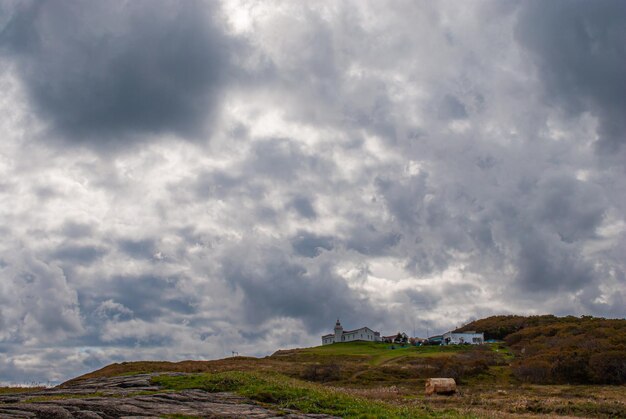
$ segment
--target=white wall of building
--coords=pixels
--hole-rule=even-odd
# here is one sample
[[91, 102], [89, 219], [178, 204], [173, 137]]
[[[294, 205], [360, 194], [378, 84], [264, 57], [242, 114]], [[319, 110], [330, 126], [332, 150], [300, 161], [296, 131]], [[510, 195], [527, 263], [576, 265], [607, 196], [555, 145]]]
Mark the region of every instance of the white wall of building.
[[376, 341], [380, 340], [380, 336], [378, 335], [372, 330], [366, 327], [364, 327], [359, 329], [347, 332], [344, 332], [341, 338], [341, 342], [360, 341]]
[[457, 333], [452, 332], [448, 332], [443, 335], [443, 344], [461, 344], [467, 343], [472, 344], [484, 344], [484, 333], [467, 332]]
[[366, 341], [380, 341], [380, 334], [367, 327], [363, 327], [359, 329], [348, 331], [345, 332], [338, 321], [334, 329], [334, 333], [322, 336], [322, 345], [331, 344], [337, 342]]

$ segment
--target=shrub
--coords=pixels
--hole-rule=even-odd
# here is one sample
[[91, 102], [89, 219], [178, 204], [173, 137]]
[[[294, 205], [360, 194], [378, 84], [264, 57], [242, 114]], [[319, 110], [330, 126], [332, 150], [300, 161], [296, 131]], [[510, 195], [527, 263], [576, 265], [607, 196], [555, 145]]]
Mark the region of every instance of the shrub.
[[512, 370], [515, 377], [523, 381], [534, 383], [546, 383], [551, 381], [551, 365], [548, 361], [541, 359], [534, 358], [514, 364]]
[[341, 376], [341, 369], [340, 365], [334, 362], [324, 364], [312, 364], [308, 365], [300, 375], [302, 379], [309, 381], [320, 382], [326, 382], [339, 380]]
[[581, 318], [571, 317], [553, 318], [549, 322], [525, 327], [509, 335], [505, 339], [517, 356], [517, 360], [513, 366], [513, 372], [520, 380], [536, 383], [576, 383], [621, 384], [626, 382], [626, 348], [622, 342], [626, 342], [626, 321], [621, 319], [611, 320], [586, 316]]
[[592, 355], [589, 360], [588, 367], [588, 372], [591, 380], [597, 383], [616, 384], [622, 384], [626, 383], [626, 351], [611, 351]]

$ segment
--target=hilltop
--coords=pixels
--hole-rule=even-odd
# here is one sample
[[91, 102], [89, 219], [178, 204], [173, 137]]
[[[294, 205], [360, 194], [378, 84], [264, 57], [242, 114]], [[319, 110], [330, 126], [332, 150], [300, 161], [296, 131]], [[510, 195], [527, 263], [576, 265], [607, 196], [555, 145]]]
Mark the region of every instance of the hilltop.
[[514, 354], [515, 359], [511, 366], [512, 370], [516, 377], [523, 381], [544, 384], [548, 383], [605, 384], [626, 384], [626, 320], [597, 318], [586, 316], [578, 318], [573, 316], [559, 317], [551, 315], [525, 317], [521, 316], [495, 316], [472, 322], [459, 329], [459, 331], [474, 330], [485, 332], [485, 339], [503, 339]]
[[[278, 351], [264, 358], [236, 357], [213, 361], [149, 362], [145, 361], [116, 363], [64, 383], [47, 396], [20, 395], [22, 403], [30, 397], [34, 403], [65, 403], [81, 392], [101, 403], [105, 394], [94, 394], [94, 383], [115, 381], [123, 388], [125, 380], [141, 379], [148, 394], [125, 393], [122, 397], [129, 403], [153, 403], [165, 394], [178, 394], [180, 404], [189, 396], [198, 403], [198, 390], [218, 395], [216, 400], [230, 400], [228, 394], [237, 394], [237, 403], [262, 407], [267, 410], [263, 415], [325, 414], [346, 417], [494, 417], [514, 417], [547, 414], [592, 417], [626, 417], [626, 386], [601, 384], [624, 384], [626, 353], [625, 346], [626, 320], [609, 320], [590, 317], [520, 316], [496, 316], [469, 323], [458, 330], [479, 330], [498, 342], [477, 346], [467, 345], [414, 347], [370, 342], [354, 342]], [[459, 394], [454, 397], [424, 397], [424, 381], [430, 377], [454, 377], [459, 385]]]

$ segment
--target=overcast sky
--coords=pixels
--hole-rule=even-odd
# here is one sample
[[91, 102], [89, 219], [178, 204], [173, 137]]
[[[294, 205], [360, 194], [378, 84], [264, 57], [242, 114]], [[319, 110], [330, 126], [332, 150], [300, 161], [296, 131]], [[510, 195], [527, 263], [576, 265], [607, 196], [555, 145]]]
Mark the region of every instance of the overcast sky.
[[0, 382], [59, 381], [119, 361], [146, 359], [216, 359], [232, 354], [262, 356], [281, 348], [318, 345], [338, 316], [347, 329], [368, 326], [383, 333], [440, 333], [475, 318], [508, 313], [626, 317], [626, 4], [622, 1], [247, 1], [0, 1]]

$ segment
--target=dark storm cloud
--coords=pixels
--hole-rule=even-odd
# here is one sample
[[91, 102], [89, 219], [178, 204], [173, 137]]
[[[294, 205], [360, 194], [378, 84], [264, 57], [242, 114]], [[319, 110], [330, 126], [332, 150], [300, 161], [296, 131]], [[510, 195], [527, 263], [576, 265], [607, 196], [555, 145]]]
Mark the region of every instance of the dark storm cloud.
[[[298, 183], [301, 178], [309, 176], [316, 176], [320, 173], [332, 173], [335, 167], [333, 162], [326, 157], [308, 152], [298, 142], [288, 138], [263, 138], [254, 142], [242, 161], [232, 165], [229, 170], [207, 170], [197, 174], [192, 182], [174, 186], [176, 189], [184, 191], [190, 186], [200, 200], [215, 198], [223, 199], [250, 198], [260, 203], [268, 191], [274, 189], [279, 184], [296, 184], [301, 187]], [[289, 194], [293, 196], [286, 205], [286, 209], [291, 209], [305, 219], [314, 219], [317, 215], [312, 197], [307, 196], [300, 191]], [[272, 214], [266, 214], [270, 219]]]
[[300, 231], [291, 241], [292, 246], [297, 254], [306, 257], [313, 258], [319, 255], [324, 250], [332, 250], [334, 246], [333, 243], [333, 238], [330, 236], [321, 236], [305, 231]]
[[538, 67], [545, 86], [547, 99], [572, 115], [577, 115], [588, 110], [596, 115], [600, 121], [598, 149], [611, 152], [620, 148], [626, 140], [626, 84], [623, 79], [626, 72], [626, 25], [626, 7], [621, 0], [574, 1], [558, 0], [554, 1], [533, 1], [522, 3], [515, 34], [519, 42], [529, 50]]
[[394, 247], [398, 244], [402, 237], [400, 233], [393, 231], [387, 231], [381, 227], [377, 227], [377, 223], [372, 220], [361, 220], [363, 223], [357, 223], [348, 233], [348, 237], [345, 244], [348, 248], [365, 255], [377, 256], [388, 255], [392, 253]]
[[67, 263], [82, 265], [87, 265], [92, 263], [107, 253], [107, 250], [99, 246], [85, 245], [64, 244], [57, 247], [52, 253], [52, 257]]
[[251, 255], [248, 251], [245, 259], [229, 259], [224, 264], [223, 276], [229, 284], [242, 290], [245, 296], [244, 306], [248, 321], [257, 324], [276, 317], [286, 317], [300, 319], [310, 332], [317, 332], [327, 327], [338, 315], [349, 322], [360, 323], [368, 319], [373, 320], [378, 314], [369, 301], [351, 290], [344, 279], [333, 273], [332, 268], [322, 263], [312, 268], [308, 268], [288, 258], [283, 254], [271, 249], [259, 250], [256, 255]]
[[104, 323], [108, 321], [116, 322], [127, 321], [135, 319], [156, 324], [164, 318], [175, 315], [192, 315], [196, 310], [193, 305], [198, 301], [197, 296], [190, 295], [179, 289], [179, 285], [184, 279], [172, 276], [168, 277], [156, 275], [146, 274], [142, 275], [115, 275], [110, 278], [100, 280], [93, 288], [85, 287], [79, 294], [80, 305], [87, 323], [91, 327], [90, 334], [83, 336], [83, 344], [95, 345], [102, 342], [102, 328]]
[[[367, 250], [368, 254], [383, 254], [393, 251], [406, 255], [406, 267], [421, 275], [444, 271], [454, 260], [453, 251], [466, 251], [470, 245], [467, 221], [464, 215], [457, 214], [464, 205], [468, 191], [458, 192], [458, 179], [451, 180], [456, 184], [450, 185], [438, 184], [426, 171], [407, 179], [395, 180], [379, 178], [375, 182], [381, 199], [387, 209], [393, 216], [393, 223], [385, 228], [391, 231], [384, 235], [375, 233], [377, 246], [370, 245], [367, 249], [362, 249], [369, 241], [362, 236], [368, 231], [375, 232], [375, 225], [357, 232], [357, 238], [351, 240], [359, 251]], [[488, 234], [483, 228], [482, 237]]]
[[[609, 296], [603, 295], [599, 288], [596, 286], [589, 286], [581, 292], [582, 296], [581, 300], [583, 303], [585, 308], [588, 312], [597, 313], [598, 316], [602, 316], [610, 318], [624, 318], [624, 307], [626, 307], [626, 293], [624, 290], [611, 293]], [[618, 269], [617, 275], [619, 283], [626, 284], [626, 276], [625, 272]]]
[[444, 97], [439, 108], [439, 117], [443, 119], [451, 119], [455, 120], [459, 119], [463, 119], [467, 117], [467, 111], [464, 105], [454, 96], [448, 94], [444, 96]]
[[403, 290], [398, 292], [395, 299], [400, 300], [406, 298], [410, 301], [410, 304], [416, 306], [421, 310], [428, 310], [433, 308], [437, 306], [441, 300], [441, 296], [439, 294], [429, 290], [413, 289], [409, 289], [407, 290]]
[[195, 312], [192, 304], [196, 297], [182, 293], [177, 287], [181, 278], [171, 277], [163, 277], [152, 275], [141, 275], [139, 276], [117, 276], [111, 279], [109, 283], [99, 288], [98, 295], [88, 296], [94, 301], [100, 301], [113, 300], [133, 312], [135, 317], [145, 320], [153, 320], [158, 317], [172, 313], [184, 313], [189, 314]]
[[106, 300], [99, 303], [98, 307], [92, 311], [93, 316], [96, 317], [100, 320], [107, 320], [111, 319], [117, 321], [123, 320], [128, 320], [132, 319], [134, 313], [129, 309], [123, 305], [112, 300]]
[[425, 209], [424, 198], [428, 192], [427, 185], [428, 173], [421, 173], [417, 178], [402, 182], [397, 181], [380, 177], [375, 180], [376, 185], [379, 192], [382, 196], [399, 223], [413, 226], [419, 223], [421, 217]]
[[123, 252], [127, 254], [133, 258], [140, 259], [149, 259], [155, 254], [156, 250], [156, 245], [154, 240], [150, 239], [136, 240], [126, 239], [118, 241], [118, 248]]
[[29, 340], [39, 340], [45, 342], [53, 342], [82, 332], [82, 326], [76, 293], [68, 284], [62, 270], [50, 263], [46, 263], [26, 251], [22, 251], [1, 255], [4, 262], [0, 268], [0, 291], [0, 322], [4, 323], [6, 327], [0, 328], [0, 341], [20, 343]]
[[216, 102], [226, 78], [229, 66], [229, 49], [235, 45], [217, 26], [218, 9], [210, 3], [159, 1], [109, 2], [84, 2], [68, 0], [56, 0], [45, 2], [34, 1], [18, 4], [11, 19], [0, 35], [1, 52], [17, 64], [18, 72], [36, 114], [52, 126], [55, 134], [63, 140], [92, 145], [101, 148], [141, 139], [140, 134], [174, 133], [188, 138], [202, 132], [209, 117], [217, 111]]
[[444, 296], [450, 297], [460, 305], [465, 301], [472, 298], [480, 298], [480, 289], [475, 285], [464, 283], [457, 283], [453, 284], [444, 284], [441, 288], [436, 290], [430, 289], [425, 289], [419, 287], [401, 290], [396, 293], [395, 300], [408, 300], [411, 307], [417, 307], [419, 311], [436, 309], [437, 305], [444, 304]]
[[[388, 2], [382, 1], [324, 5], [292, 2], [239, 9], [241, 3], [157, 2], [14, 2], [0, 18], [2, 58], [11, 65], [0, 66], [0, 87], [8, 99], [0, 101], [0, 194], [10, 205], [0, 205], [0, 320], [1, 375], [18, 369], [28, 375], [64, 378], [117, 361], [133, 359], [220, 358], [233, 349], [247, 355], [266, 355], [280, 347], [313, 346], [339, 317], [346, 328], [368, 326], [387, 334], [414, 325], [437, 334], [467, 318], [506, 312], [545, 312], [624, 316], [626, 184], [622, 173], [588, 145], [599, 125], [600, 143], [617, 146], [624, 104], [615, 94], [623, 92], [611, 51], [623, 52], [620, 26], [607, 13], [615, 2]], [[132, 141], [134, 153], [92, 153], [90, 148], [119, 148]], [[211, 142], [179, 141], [210, 128]], [[47, 121], [52, 131], [33, 131], [27, 125], [33, 119]], [[52, 133], [66, 142], [40, 146]]]
[[550, 177], [541, 180], [533, 197], [533, 218], [539, 223], [557, 233], [564, 242], [572, 242], [577, 240], [596, 237], [596, 230], [603, 220], [607, 206], [606, 200], [599, 187], [564, 176]]
[[290, 202], [290, 206], [295, 209], [298, 214], [303, 217], [309, 219], [315, 219], [317, 216], [316, 212], [310, 200], [306, 197], [302, 196], [297, 196]]
[[521, 232], [519, 237], [521, 248], [516, 262], [518, 273], [515, 284], [517, 288], [537, 294], [542, 293], [546, 296], [558, 291], [578, 291], [597, 277], [591, 265], [581, 257], [576, 247], [560, 242], [555, 242], [547, 234], [531, 231], [527, 234]]
[[90, 236], [93, 232], [93, 228], [88, 224], [80, 223], [69, 221], [64, 223], [59, 232], [66, 237], [74, 239]]
[[[515, 289], [530, 293], [542, 292], [547, 297], [564, 292], [577, 292], [592, 283], [600, 283], [602, 275], [585, 256], [582, 250], [586, 243], [599, 237], [597, 232], [605, 220], [608, 203], [601, 187], [592, 182], [578, 180], [565, 169], [536, 174], [529, 166], [516, 164], [519, 155], [493, 150], [489, 165], [475, 165], [476, 157], [470, 154], [482, 155], [480, 143], [471, 154], [459, 153], [454, 150], [435, 166], [429, 176], [423, 173], [400, 180], [378, 179], [376, 183], [380, 198], [392, 217], [385, 225], [385, 230], [398, 231], [402, 233], [392, 247], [361, 248], [368, 241], [361, 239], [348, 241], [361, 246], [354, 248], [370, 255], [405, 255], [406, 267], [417, 275], [428, 275], [442, 272], [458, 263], [458, 253], [469, 256], [464, 263], [477, 273], [487, 276], [490, 270], [503, 270], [510, 266], [516, 270]], [[372, 229], [377, 240], [382, 238], [381, 232]], [[355, 233], [364, 234], [363, 223]]]

